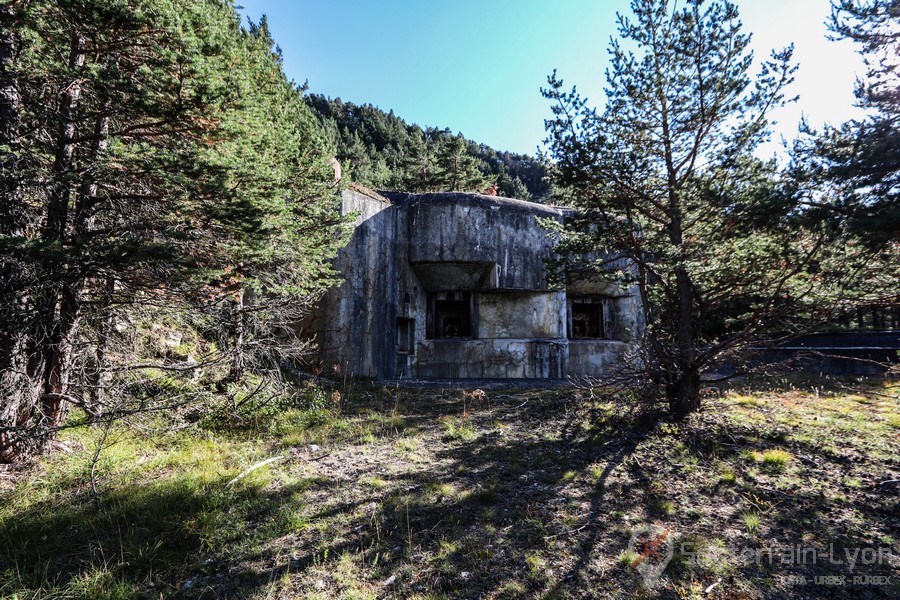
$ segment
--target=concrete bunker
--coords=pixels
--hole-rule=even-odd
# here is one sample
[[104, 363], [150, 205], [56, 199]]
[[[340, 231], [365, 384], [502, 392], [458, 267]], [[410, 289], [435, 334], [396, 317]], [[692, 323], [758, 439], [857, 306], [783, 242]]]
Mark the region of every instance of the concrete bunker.
[[336, 267], [344, 277], [341, 284], [327, 293], [307, 328], [317, 336], [319, 364], [359, 376], [393, 379], [520, 378], [558, 379], [578, 375], [597, 376], [605, 374], [623, 356], [642, 325], [635, 291], [600, 282], [584, 282], [556, 290], [548, 284], [545, 261], [553, 255], [553, 243], [538, 219], [564, 219], [566, 210], [519, 200], [464, 193], [410, 194], [353, 189], [342, 192], [342, 212], [357, 215], [352, 238], [337, 258]]

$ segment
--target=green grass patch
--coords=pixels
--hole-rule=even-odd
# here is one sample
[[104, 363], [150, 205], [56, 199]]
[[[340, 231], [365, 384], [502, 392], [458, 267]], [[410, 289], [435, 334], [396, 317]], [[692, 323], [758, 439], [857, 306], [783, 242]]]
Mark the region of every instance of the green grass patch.
[[[672, 542], [691, 541], [699, 552], [694, 559], [674, 558], [659, 585], [662, 594], [692, 593], [694, 582], [720, 582], [715, 594], [778, 597], [790, 594], [770, 573], [734, 560], [727, 552], [734, 547], [840, 543], [851, 548], [879, 543], [896, 549], [896, 533], [889, 528], [896, 505], [889, 496], [873, 494], [872, 482], [894, 478], [899, 385], [877, 383], [848, 389], [765, 383], [709, 400], [707, 409], [676, 424], [642, 417], [633, 405], [574, 400], [572, 390], [525, 390], [493, 395], [493, 409], [480, 405], [466, 418], [460, 415], [459, 390], [418, 390], [384, 391], [359, 383], [342, 388], [339, 401], [325, 391], [301, 388], [296, 398], [271, 413], [212, 424], [203, 418], [190, 428], [157, 433], [116, 427], [110, 431], [96, 465], [91, 461], [103, 431], [73, 414], [73, 428], [62, 432], [63, 447], [0, 482], [0, 597], [43, 598], [241, 597], [263, 598], [651, 597], [630, 565], [639, 557], [627, 550], [632, 530], [651, 523], [674, 531]], [[238, 475], [271, 456], [281, 458], [229, 484]], [[814, 575], [799, 564], [797, 574]]]
[[477, 436], [477, 432], [473, 424], [467, 419], [456, 417], [445, 417], [441, 419], [446, 437], [450, 440], [465, 442], [472, 442]]
[[759, 513], [755, 511], [746, 511], [739, 514], [739, 517], [749, 534], [758, 534], [761, 523], [761, 517]]

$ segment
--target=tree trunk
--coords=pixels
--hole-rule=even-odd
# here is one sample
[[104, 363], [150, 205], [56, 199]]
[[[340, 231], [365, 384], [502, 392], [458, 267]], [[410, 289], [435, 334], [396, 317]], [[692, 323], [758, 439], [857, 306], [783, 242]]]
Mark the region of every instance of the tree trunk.
[[[45, 337], [41, 342], [44, 361], [42, 377], [42, 400], [40, 424], [51, 431], [59, 426], [65, 416], [67, 405], [62, 401], [67, 389], [72, 359], [71, 347], [80, 317], [81, 299], [81, 274], [70, 265], [51, 259], [44, 264], [48, 273], [57, 283], [49, 287], [41, 305], [40, 318], [45, 327]], [[53, 182], [48, 199], [44, 235], [46, 241], [62, 242], [66, 239], [69, 222], [69, 204], [71, 199], [72, 179], [78, 104], [81, 96], [82, 86], [79, 76], [85, 60], [82, 36], [74, 35], [71, 40], [69, 67], [72, 73], [72, 80], [59, 94], [59, 126], [53, 174]]]
[[694, 291], [691, 279], [686, 266], [688, 254], [684, 241], [684, 226], [683, 222], [684, 210], [680, 195], [680, 185], [673, 155], [673, 145], [669, 122], [670, 114], [665, 92], [660, 91], [664, 154], [667, 174], [668, 192], [668, 215], [670, 219], [668, 227], [669, 240], [673, 247], [677, 249], [677, 262], [674, 269], [676, 280], [677, 305], [675, 329], [676, 356], [673, 362], [675, 377], [669, 380], [667, 387], [667, 394], [671, 411], [675, 417], [681, 418], [699, 408], [699, 370], [696, 363], [694, 306]]
[[44, 371], [42, 385], [42, 406], [41, 425], [52, 431], [60, 425], [68, 413], [68, 404], [62, 400], [67, 393], [73, 360], [72, 347], [77, 334], [81, 311], [81, 289], [75, 284], [66, 284], [62, 291], [58, 318], [44, 349]]
[[[93, 230], [95, 209], [98, 201], [98, 188], [95, 177], [96, 170], [108, 145], [109, 117], [102, 114], [96, 121], [94, 128], [94, 138], [89, 155], [84, 161], [84, 165], [87, 167], [78, 190], [75, 209], [74, 224], [74, 232], [76, 236], [81, 237], [88, 235]], [[89, 243], [90, 240], [82, 239], [82, 243]]]
[[[28, 270], [7, 252], [0, 260], [0, 462], [10, 462], [23, 451], [22, 442], [16, 429], [27, 425], [38, 401], [39, 388], [29, 376], [29, 304], [26, 286]], [[19, 49], [18, 20], [13, 3], [8, 2], [0, 7], [0, 148], [0, 236], [8, 240], [23, 237], [25, 223], [24, 184], [20, 164], [21, 141], [20, 137], [22, 102], [15, 70], [15, 61]]]
[[700, 380], [699, 371], [696, 361], [696, 352], [694, 345], [693, 292], [689, 275], [684, 267], [678, 266], [675, 271], [676, 275], [678, 302], [676, 337], [677, 353], [677, 375], [668, 392], [668, 397], [671, 411], [675, 416], [680, 418], [700, 408], [699, 394], [700, 390]]
[[678, 419], [684, 418], [684, 417], [700, 408], [700, 374], [695, 370], [693, 371], [681, 372], [679, 376], [671, 383], [667, 387], [667, 397], [671, 414]]
[[246, 326], [244, 310], [244, 297], [243, 292], [239, 292], [237, 300], [232, 303], [231, 310], [231, 333], [233, 337], [233, 354], [230, 369], [227, 380], [233, 382], [238, 382], [243, 379], [245, 371], [245, 359], [244, 350], [246, 334]]
[[72, 80], [65, 89], [61, 90], [59, 100], [59, 126], [53, 170], [53, 182], [48, 200], [44, 236], [47, 240], [60, 241], [64, 239], [68, 220], [68, 211], [72, 185], [71, 179], [72, 171], [72, 162], [76, 144], [73, 142], [76, 130], [76, 116], [82, 90], [82, 83], [78, 77], [84, 64], [85, 57], [82, 49], [83, 37], [75, 35], [72, 40], [70, 51], [69, 66], [73, 76]]
[[[69, 405], [62, 400], [68, 391], [73, 363], [72, 347], [78, 334], [82, 310], [82, 299], [86, 277], [81, 265], [64, 265], [68, 276], [61, 289], [58, 320], [46, 352], [44, 381], [43, 424], [51, 428], [58, 427], [67, 414]], [[102, 115], [97, 121], [94, 130], [95, 140], [84, 162], [88, 169], [77, 191], [72, 230], [72, 234], [83, 243], [90, 243], [85, 237], [93, 226], [93, 210], [97, 200], [97, 186], [92, 173], [106, 147], [109, 121], [108, 117]], [[98, 345], [96, 359], [105, 363], [105, 348]], [[71, 145], [74, 128], [66, 132], [69, 137], [64, 140]], [[62, 237], [66, 237], [66, 223], [61, 226]], [[80, 61], [72, 60], [77, 67], [83, 64], [83, 55]], [[74, 118], [75, 97], [70, 118]], [[78, 46], [74, 46], [73, 54], [78, 51]], [[65, 205], [69, 202], [67, 191]], [[103, 365], [97, 364], [99, 370]]]
[[[8, 328], [4, 338], [4, 361], [0, 369], [0, 463], [12, 462], [16, 457], [27, 451], [20, 429], [27, 428], [33, 421], [34, 409], [39, 402], [41, 388], [36, 377], [32, 377], [35, 360], [30, 351], [32, 346], [26, 333], [29, 328], [23, 324]], [[13, 307], [10, 311], [25, 315], [28, 309], [20, 305], [26, 303], [23, 295], [19, 307]]]
[[[95, 177], [96, 170], [108, 145], [109, 117], [102, 114], [96, 121], [94, 129], [94, 139], [88, 156], [85, 160], [86, 167], [77, 195], [73, 228], [75, 237], [83, 244], [90, 244], [90, 232], [94, 229], [95, 209], [98, 202], [98, 188]], [[93, 364], [86, 374], [86, 382], [90, 399], [90, 410], [99, 412], [105, 399], [105, 392], [109, 385], [109, 375], [107, 369], [108, 338], [114, 325], [110, 308], [116, 280], [111, 276], [107, 276], [96, 307], [98, 318], [93, 355]], [[76, 298], [80, 297], [85, 284], [85, 276], [82, 272], [72, 285], [71, 295]]]

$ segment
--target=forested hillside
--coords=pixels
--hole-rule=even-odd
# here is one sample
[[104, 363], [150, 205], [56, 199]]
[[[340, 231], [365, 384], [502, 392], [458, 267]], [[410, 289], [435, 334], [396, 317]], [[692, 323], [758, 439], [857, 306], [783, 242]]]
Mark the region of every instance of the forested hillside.
[[288, 328], [329, 282], [331, 260], [341, 229], [326, 142], [299, 89], [286, 78], [265, 21], [243, 28], [232, 4], [224, 0], [85, 0], [78, 2], [38, 0], [3, 4], [0, 13], [0, 361], [0, 462], [11, 461], [52, 440], [72, 406], [79, 406], [92, 422], [107, 421], [125, 414], [186, 404], [208, 390], [226, 391], [252, 374], [261, 389], [278, 380], [278, 366], [303, 348]]
[[541, 202], [549, 201], [551, 189], [547, 170], [541, 162], [530, 156], [497, 150], [464, 138], [461, 134], [454, 135], [449, 129], [422, 128], [369, 104], [360, 105], [309, 93], [305, 98], [307, 103], [316, 112], [340, 162], [345, 176], [358, 183], [377, 189], [417, 192], [446, 191], [470, 191], [483, 192], [493, 187], [498, 195]]

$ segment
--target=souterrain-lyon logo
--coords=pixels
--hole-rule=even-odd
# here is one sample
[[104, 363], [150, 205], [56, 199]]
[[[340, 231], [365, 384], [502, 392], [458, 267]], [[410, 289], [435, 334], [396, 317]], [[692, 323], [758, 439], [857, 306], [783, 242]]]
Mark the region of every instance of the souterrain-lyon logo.
[[642, 577], [648, 589], [654, 587], [674, 554], [674, 545], [671, 532], [668, 528], [654, 525], [643, 525], [634, 530], [628, 545], [628, 550], [631, 555], [636, 557], [630, 564], [630, 568], [636, 570]]

